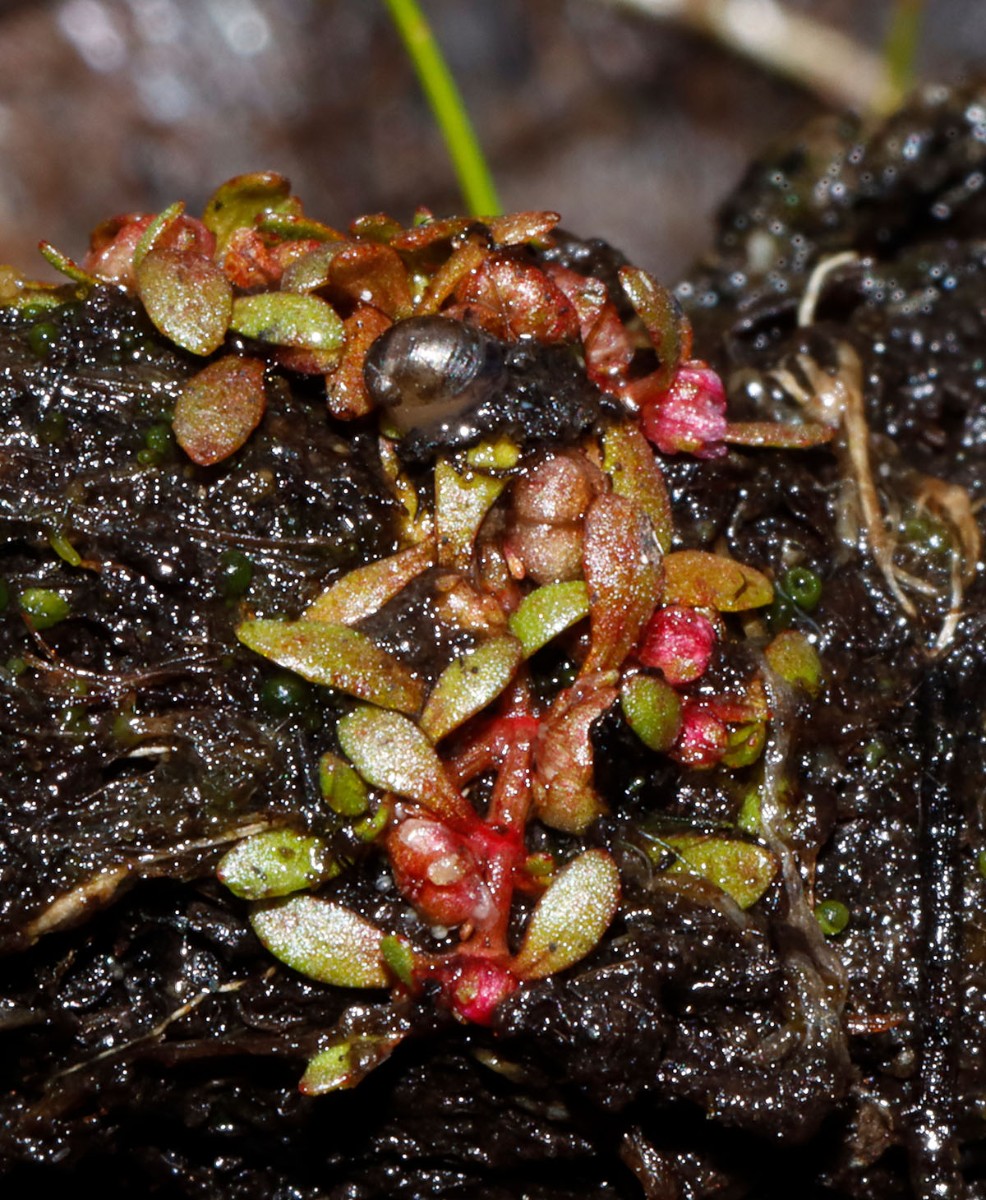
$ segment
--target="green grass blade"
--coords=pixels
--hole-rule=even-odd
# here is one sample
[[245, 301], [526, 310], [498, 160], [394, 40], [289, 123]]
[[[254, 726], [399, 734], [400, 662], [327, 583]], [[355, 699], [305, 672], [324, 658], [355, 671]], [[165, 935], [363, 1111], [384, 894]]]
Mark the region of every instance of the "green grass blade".
[[490, 216], [499, 214], [502, 210], [493, 180], [457, 87], [427, 22], [416, 0], [385, 0], [391, 16], [408, 52], [449, 151], [466, 206], [473, 216]]

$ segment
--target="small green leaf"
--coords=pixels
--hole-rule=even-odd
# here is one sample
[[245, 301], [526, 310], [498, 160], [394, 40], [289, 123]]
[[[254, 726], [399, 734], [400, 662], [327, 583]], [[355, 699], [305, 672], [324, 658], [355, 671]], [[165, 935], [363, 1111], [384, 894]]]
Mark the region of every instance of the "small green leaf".
[[341, 869], [323, 840], [290, 830], [280, 829], [257, 834], [240, 842], [223, 857], [218, 869], [218, 877], [234, 894], [244, 899], [255, 900], [275, 898], [313, 887], [336, 876]]
[[359, 772], [371, 785], [414, 800], [438, 815], [473, 825], [477, 816], [471, 806], [451, 784], [443, 764], [432, 744], [412, 721], [396, 713], [363, 706], [339, 720], [336, 731], [340, 746]]
[[628, 723], [635, 733], [648, 748], [658, 752], [665, 752], [672, 747], [680, 729], [682, 704], [678, 693], [664, 680], [656, 676], [639, 674], [626, 679], [622, 684], [620, 697], [622, 710]]
[[416, 956], [412, 947], [405, 939], [391, 935], [383, 938], [381, 945], [381, 952], [387, 966], [395, 976], [401, 982], [407, 987], [411, 987], [414, 982], [414, 971]]
[[175, 405], [173, 428], [175, 439], [192, 461], [201, 466], [212, 465], [228, 458], [245, 444], [262, 419], [266, 406], [264, 382], [265, 366], [260, 360], [229, 355], [212, 362], [196, 374], [184, 385]]
[[50, 265], [73, 281], [86, 286], [94, 286], [99, 282], [94, 276], [87, 272], [72, 259], [58, 250], [50, 243], [42, 240], [39, 244], [40, 253]]
[[770, 604], [773, 598], [773, 588], [770, 580], [760, 572], [735, 560], [707, 552], [694, 550], [683, 550], [666, 555], [664, 561], [665, 576], [663, 602], [698, 608], [712, 608], [722, 612], [744, 611]]
[[345, 234], [323, 223], [301, 215], [289, 213], [272, 213], [265, 216], [257, 222], [256, 227], [259, 232], [270, 234], [285, 241], [310, 240], [325, 242], [346, 241]]
[[360, 817], [367, 811], [369, 804], [366, 785], [352, 766], [333, 754], [327, 752], [319, 759], [319, 780], [321, 793], [331, 809], [339, 815], [351, 818]]
[[521, 642], [524, 657], [528, 658], [559, 634], [589, 615], [588, 587], [581, 579], [548, 584], [538, 588], [528, 594], [509, 618], [508, 624], [511, 631]]
[[238, 639], [251, 650], [314, 683], [333, 688], [382, 707], [413, 713], [418, 711], [424, 698], [424, 687], [399, 660], [379, 647], [363, 634], [340, 625], [312, 620], [286, 621], [259, 618], [243, 622], [236, 631]]
[[673, 534], [673, 523], [669, 493], [663, 475], [649, 443], [637, 426], [624, 422], [612, 424], [606, 431], [603, 438], [605, 472], [612, 478], [614, 491], [635, 501], [650, 520], [662, 550], [665, 554], [670, 550]]
[[822, 688], [822, 666], [817, 652], [804, 634], [794, 630], [786, 630], [777, 635], [765, 649], [764, 653], [771, 668], [789, 683], [802, 687], [811, 695], [817, 694]]
[[446, 459], [440, 459], [435, 466], [435, 515], [437, 531], [438, 562], [440, 566], [465, 569], [471, 560], [474, 540], [485, 517], [505, 487], [507, 481], [477, 471], [457, 472]]
[[655, 387], [659, 390], [669, 387], [680, 363], [690, 355], [692, 342], [691, 325], [673, 294], [641, 268], [626, 266], [619, 269], [619, 278], [625, 294], [644, 325], [659, 360], [659, 367]]
[[377, 988], [388, 986], [388, 974], [380, 949], [383, 932], [369, 921], [334, 901], [304, 894], [254, 910], [250, 920], [259, 941], [279, 960], [300, 973], [317, 981], [342, 987]]
[[238, 228], [254, 226], [259, 219], [269, 214], [299, 215], [301, 210], [300, 202], [292, 196], [290, 182], [284, 177], [273, 172], [255, 172], [234, 177], [220, 186], [207, 202], [203, 216], [203, 224], [215, 235], [220, 259], [233, 232]]
[[20, 597], [20, 608], [30, 619], [32, 626], [37, 630], [44, 630], [52, 627], [71, 615], [71, 605], [58, 591], [46, 588], [27, 588]]
[[618, 867], [606, 851], [596, 849], [586, 851], [570, 863], [554, 877], [541, 897], [529, 921], [521, 947], [512, 965], [513, 972], [524, 979], [539, 979], [563, 970], [579, 961], [598, 944], [616, 913], [620, 896], [620, 881]]
[[420, 720], [421, 730], [436, 743], [492, 702], [510, 683], [522, 659], [521, 645], [516, 638], [506, 635], [488, 639], [460, 658], [455, 660], [442, 672], [429, 697]]
[[133, 267], [135, 271], [165, 230], [184, 214], [185, 206], [183, 202], [179, 201], [173, 204], [156, 216], [146, 228], [135, 246], [132, 258]]
[[159, 331], [181, 348], [202, 356], [211, 354], [223, 343], [229, 325], [232, 306], [232, 289], [223, 272], [210, 260], [196, 255], [165, 248], [151, 248], [144, 257], [136, 273], [138, 294], [152, 322]]
[[285, 292], [278, 292], [237, 297], [233, 304], [230, 326], [240, 334], [270, 344], [314, 351], [333, 352], [340, 350], [344, 340], [344, 329], [342, 320], [331, 306], [319, 297]]
[[341, 252], [346, 242], [331, 240], [306, 253], [288, 265], [281, 278], [280, 285], [282, 291], [301, 294], [309, 293], [326, 285], [329, 280], [332, 260]]
[[329, 1046], [317, 1053], [310, 1061], [298, 1089], [307, 1096], [322, 1095], [334, 1091], [355, 1087], [375, 1068], [387, 1060], [406, 1035], [405, 1029], [378, 1034], [359, 1034]]
[[422, 542], [396, 554], [354, 570], [339, 579], [313, 601], [304, 614], [304, 619], [326, 621], [346, 625], [352, 625], [378, 611], [414, 579], [435, 563], [435, 547], [433, 538], [427, 538]]
[[757, 843], [736, 838], [707, 834], [671, 834], [661, 840], [678, 856], [665, 872], [670, 874], [691, 873], [707, 879], [733, 898], [740, 908], [748, 908], [763, 896], [776, 874], [779, 864], [771, 852]]

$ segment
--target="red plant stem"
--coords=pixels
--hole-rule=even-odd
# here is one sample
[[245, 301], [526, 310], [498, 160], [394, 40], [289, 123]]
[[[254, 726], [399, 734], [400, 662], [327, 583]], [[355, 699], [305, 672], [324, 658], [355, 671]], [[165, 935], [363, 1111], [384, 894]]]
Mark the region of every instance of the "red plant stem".
[[486, 865], [485, 879], [491, 894], [496, 915], [495, 921], [465, 941], [460, 948], [463, 953], [506, 959], [510, 953], [507, 937], [514, 887], [515, 873], [524, 855], [524, 833], [532, 802], [532, 760], [538, 721], [532, 716], [528, 682], [524, 679], [515, 683], [505, 702], [505, 712], [491, 727], [485, 740], [500, 761], [484, 827], [483, 848]]

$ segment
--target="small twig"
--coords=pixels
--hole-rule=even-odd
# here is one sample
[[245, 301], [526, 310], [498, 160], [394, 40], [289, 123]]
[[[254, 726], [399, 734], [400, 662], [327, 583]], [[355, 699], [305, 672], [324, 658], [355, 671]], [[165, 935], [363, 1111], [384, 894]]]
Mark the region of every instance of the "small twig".
[[[160, 1038], [172, 1024], [190, 1013], [206, 1000], [219, 995], [240, 991], [251, 979], [238, 979], [205, 990], [195, 995], [172, 1012], [151, 1029], [118, 1046], [112, 1046], [90, 1058], [56, 1072], [51, 1078], [59, 1079], [89, 1068], [108, 1058], [123, 1054], [139, 1044]], [[268, 979], [276, 972], [276, 967], [270, 967], [263, 974], [262, 979]]]
[[892, 110], [900, 99], [899, 85], [882, 58], [838, 30], [803, 13], [790, 12], [774, 0], [598, 0], [604, 3], [657, 19], [673, 21], [711, 38], [731, 51], [744, 56], [832, 102], [866, 113]]

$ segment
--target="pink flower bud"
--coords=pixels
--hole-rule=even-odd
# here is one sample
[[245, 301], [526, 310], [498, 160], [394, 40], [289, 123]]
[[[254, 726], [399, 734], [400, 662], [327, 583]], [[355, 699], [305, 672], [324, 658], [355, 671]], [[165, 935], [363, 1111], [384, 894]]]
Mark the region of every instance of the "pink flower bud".
[[698, 702], [690, 702], [685, 705], [682, 715], [680, 731], [676, 744], [670, 753], [675, 760], [686, 766], [698, 769], [708, 768], [716, 765], [728, 750], [728, 732], [725, 725], [711, 712]]
[[454, 1015], [463, 1022], [485, 1025], [489, 1025], [497, 1008], [518, 986], [518, 980], [507, 968], [492, 960], [462, 955], [449, 961], [439, 975], [443, 991]]
[[676, 606], [670, 606], [656, 611], [646, 626], [639, 656], [643, 664], [660, 670], [669, 683], [674, 685], [692, 682], [700, 677], [707, 669], [716, 640], [716, 631], [711, 621], [695, 609]]
[[722, 441], [727, 429], [725, 389], [717, 373], [700, 360], [689, 360], [680, 367], [667, 391], [644, 402], [641, 411], [643, 433], [664, 453], [687, 452], [702, 458], [719, 457], [727, 451]]

